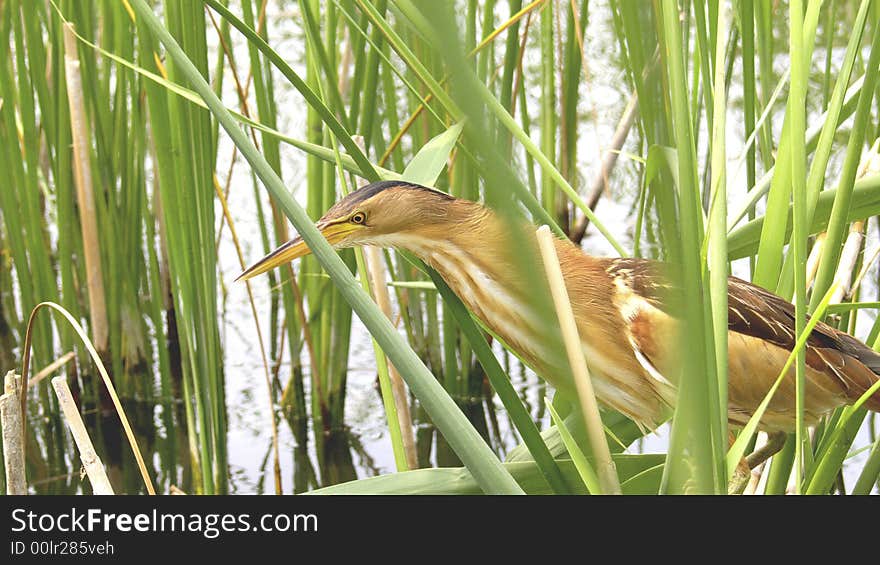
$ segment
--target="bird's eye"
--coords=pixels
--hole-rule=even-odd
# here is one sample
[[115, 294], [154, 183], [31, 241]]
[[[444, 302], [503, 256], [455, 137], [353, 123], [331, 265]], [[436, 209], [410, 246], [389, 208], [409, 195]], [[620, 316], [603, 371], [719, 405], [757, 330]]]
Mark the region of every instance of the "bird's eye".
[[364, 213], [360, 212], [359, 212], [350, 217], [350, 221], [355, 224], [363, 224], [365, 221], [366, 217]]

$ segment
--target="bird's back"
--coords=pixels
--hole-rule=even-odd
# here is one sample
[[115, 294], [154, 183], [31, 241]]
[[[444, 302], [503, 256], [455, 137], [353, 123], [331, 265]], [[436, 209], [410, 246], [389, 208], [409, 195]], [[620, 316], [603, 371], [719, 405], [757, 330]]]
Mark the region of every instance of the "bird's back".
[[[764, 398], [781, 372], [796, 342], [793, 305], [775, 294], [735, 277], [730, 277], [728, 283], [728, 343], [729, 415], [733, 423], [744, 424]], [[670, 373], [676, 370], [682, 337], [658, 340], [656, 333], [669, 332], [669, 327], [680, 327], [679, 319], [683, 295], [672, 268], [663, 263], [642, 259], [606, 259], [606, 271], [615, 283], [615, 291], [630, 336], [635, 357], [642, 358], [646, 373], [656, 372], [675, 382]], [[806, 343], [806, 414], [808, 421], [813, 422], [833, 408], [857, 401], [878, 379], [880, 372], [880, 355], [855, 338], [819, 321]], [[795, 425], [795, 371], [792, 367], [777, 390], [762, 421], [762, 427], [771, 430], [790, 430]], [[876, 393], [865, 402], [868, 408], [880, 412], [880, 393]]]

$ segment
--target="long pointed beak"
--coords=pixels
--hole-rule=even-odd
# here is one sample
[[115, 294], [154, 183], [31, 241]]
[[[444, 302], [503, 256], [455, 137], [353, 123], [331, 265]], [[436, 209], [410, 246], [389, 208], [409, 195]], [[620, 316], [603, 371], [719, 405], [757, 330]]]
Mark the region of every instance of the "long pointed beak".
[[236, 278], [236, 282], [241, 281], [245, 281], [264, 273], [278, 266], [282, 265], [309, 254], [310, 250], [301, 237], [297, 237], [285, 243], [261, 259], [256, 263], [244, 271]]
[[[268, 271], [274, 268], [310, 254], [311, 250], [300, 236], [298, 236], [280, 246], [240, 274], [235, 282], [245, 281]], [[315, 225], [331, 245], [336, 245], [350, 232], [353, 226], [346, 223], [327, 223], [321, 222]]]

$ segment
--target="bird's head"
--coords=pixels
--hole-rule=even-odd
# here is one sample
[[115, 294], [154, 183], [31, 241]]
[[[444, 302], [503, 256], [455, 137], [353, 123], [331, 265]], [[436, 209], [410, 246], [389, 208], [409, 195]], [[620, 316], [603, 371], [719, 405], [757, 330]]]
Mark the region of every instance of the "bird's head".
[[[316, 224], [317, 228], [333, 247], [340, 248], [370, 245], [385, 247], [406, 246], [407, 242], [421, 237], [429, 239], [450, 222], [454, 220], [450, 215], [455, 203], [460, 201], [442, 192], [419, 185], [398, 181], [383, 181], [370, 184], [353, 192], [330, 208]], [[301, 237], [296, 237], [281, 246], [243, 272], [236, 280], [246, 280], [308, 254], [310, 250]]]

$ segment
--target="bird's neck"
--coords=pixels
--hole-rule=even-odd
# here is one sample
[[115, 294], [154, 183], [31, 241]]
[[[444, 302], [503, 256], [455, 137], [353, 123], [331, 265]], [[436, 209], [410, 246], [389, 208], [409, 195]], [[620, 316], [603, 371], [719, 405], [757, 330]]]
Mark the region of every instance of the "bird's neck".
[[[465, 225], [458, 229], [439, 230], [428, 237], [409, 237], [403, 246], [437, 271], [461, 300], [488, 328], [522, 356], [525, 361], [541, 372], [557, 372], [567, 366], [564, 359], [556, 359], [558, 351], [548, 351], [547, 326], [547, 307], [552, 308], [548, 295], [537, 297], [535, 290], [540, 282], [533, 277], [543, 277], [542, 261], [538, 252], [533, 225], [511, 224], [486, 209], [474, 222], [463, 218]], [[592, 260], [567, 241], [557, 241], [557, 250], [563, 263], [575, 253], [582, 262]]]

